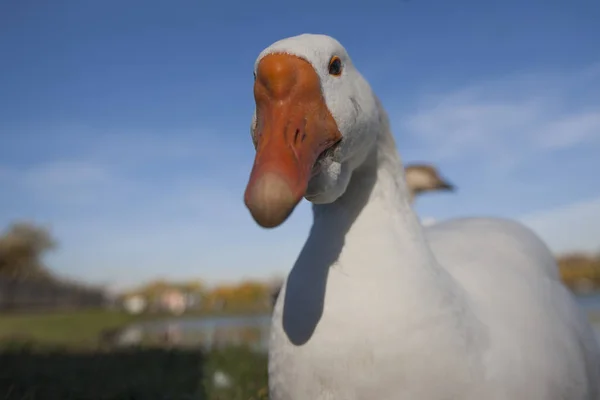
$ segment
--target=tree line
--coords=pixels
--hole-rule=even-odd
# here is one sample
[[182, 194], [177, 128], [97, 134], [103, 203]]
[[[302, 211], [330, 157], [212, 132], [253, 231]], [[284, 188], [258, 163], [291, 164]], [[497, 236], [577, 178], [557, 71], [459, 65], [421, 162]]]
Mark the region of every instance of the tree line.
[[56, 242], [47, 228], [28, 222], [17, 222], [8, 227], [0, 236], [0, 277], [19, 280], [33, 279], [40, 280], [52, 280], [53, 276], [43, 263], [43, 256], [56, 247]]
[[[57, 241], [47, 228], [31, 222], [21, 221], [12, 224], [0, 234], [0, 279], [18, 281], [29, 280], [55, 282], [61, 282], [47, 267], [43, 261], [45, 255], [57, 247]], [[157, 297], [166, 290], [175, 289], [184, 293], [201, 296], [204, 304], [213, 306], [223, 304], [237, 308], [244, 304], [261, 303], [275, 292], [277, 284], [273, 283], [249, 280], [234, 284], [220, 285], [209, 288], [200, 280], [181, 282], [168, 282], [161, 279], [144, 285], [129, 292], [141, 293], [150, 298]], [[573, 253], [557, 256], [562, 279], [568, 287], [577, 292], [582, 291], [592, 291], [600, 289], [600, 254]]]

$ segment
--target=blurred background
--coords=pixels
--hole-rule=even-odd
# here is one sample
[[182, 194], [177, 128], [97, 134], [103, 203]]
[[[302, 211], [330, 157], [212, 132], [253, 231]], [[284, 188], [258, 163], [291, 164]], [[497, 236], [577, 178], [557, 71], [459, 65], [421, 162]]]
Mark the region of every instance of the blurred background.
[[282, 227], [269, 231], [258, 228], [243, 205], [242, 196], [255, 153], [248, 133], [253, 110], [252, 69], [258, 52], [278, 39], [303, 33], [325, 33], [338, 38], [385, 105], [404, 162], [429, 164], [456, 187], [455, 191], [418, 190], [414, 206], [424, 225], [462, 216], [498, 216], [519, 220], [540, 235], [558, 258], [562, 278], [594, 323], [600, 323], [600, 70], [600, 5], [597, 1], [557, 2], [508, 0], [499, 2], [413, 0], [328, 3], [309, 0], [300, 3], [225, 1], [25, 1], [0, 1], [0, 364], [0, 395], [7, 399], [254, 399], [267, 398], [265, 349], [273, 297], [304, 242], [312, 220], [309, 205], [305, 200]]

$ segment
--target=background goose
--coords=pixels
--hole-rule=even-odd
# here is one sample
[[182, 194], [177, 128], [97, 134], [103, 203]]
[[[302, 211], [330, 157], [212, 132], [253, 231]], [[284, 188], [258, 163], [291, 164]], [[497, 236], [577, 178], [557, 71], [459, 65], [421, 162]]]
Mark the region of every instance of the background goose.
[[427, 164], [418, 164], [407, 164], [404, 169], [406, 182], [409, 192], [411, 202], [414, 202], [414, 198], [418, 195], [423, 193], [437, 191], [449, 191], [451, 192], [456, 190], [455, 186], [442, 177], [438, 171], [434, 166]]
[[568, 291], [551, 272], [557, 268], [551, 252], [532, 232], [517, 223], [496, 219], [463, 219], [440, 223], [424, 230], [411, 208], [399, 158], [385, 111], [341, 44], [329, 36], [306, 34], [282, 40], [262, 51], [255, 63], [255, 110], [251, 131], [257, 153], [245, 194], [245, 203], [258, 225], [273, 228], [283, 223], [303, 196], [313, 203], [314, 222], [305, 244], [283, 286], [273, 313], [269, 351], [269, 397], [275, 400], [376, 399], [432, 399], [600, 400], [598, 384], [600, 373], [598, 348], [590, 325]]

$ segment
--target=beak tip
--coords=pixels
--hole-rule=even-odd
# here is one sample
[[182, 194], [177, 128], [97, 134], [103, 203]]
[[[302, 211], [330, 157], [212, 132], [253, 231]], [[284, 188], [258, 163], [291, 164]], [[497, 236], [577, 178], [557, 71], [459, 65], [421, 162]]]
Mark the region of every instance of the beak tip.
[[265, 173], [255, 180], [250, 182], [246, 190], [244, 198], [245, 205], [249, 210], [251, 215], [257, 224], [264, 228], [269, 229], [277, 227], [287, 220], [300, 199], [296, 199], [290, 186], [287, 182], [276, 174], [270, 173]]
[[261, 227], [267, 229], [272, 229], [277, 227], [283, 223], [287, 219], [288, 215], [280, 215], [280, 213], [273, 213], [266, 210], [262, 207], [251, 206], [247, 206], [254, 221]]
[[457, 189], [456, 188], [453, 184], [445, 182], [444, 187], [447, 191], [453, 192]]
[[254, 207], [250, 206], [249, 209], [252, 217], [257, 224], [263, 228], [267, 229], [271, 229], [275, 228], [279, 226], [285, 222], [291, 213], [292, 210], [286, 211], [272, 210], [262, 207]]

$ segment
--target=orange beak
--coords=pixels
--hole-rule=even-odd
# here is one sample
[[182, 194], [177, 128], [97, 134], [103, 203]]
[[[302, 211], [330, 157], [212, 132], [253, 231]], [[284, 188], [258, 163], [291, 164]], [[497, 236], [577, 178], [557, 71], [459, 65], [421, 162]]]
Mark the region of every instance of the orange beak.
[[254, 92], [256, 107], [256, 123], [255, 134], [256, 154], [254, 164], [244, 196], [245, 203], [256, 222], [263, 227], [272, 228], [282, 224], [289, 216], [305, 194], [316, 161], [323, 152], [341, 140], [341, 135], [336, 124], [327, 107], [321, 91], [320, 78], [310, 63], [298, 57], [286, 54], [269, 54], [261, 60], [257, 68]]

